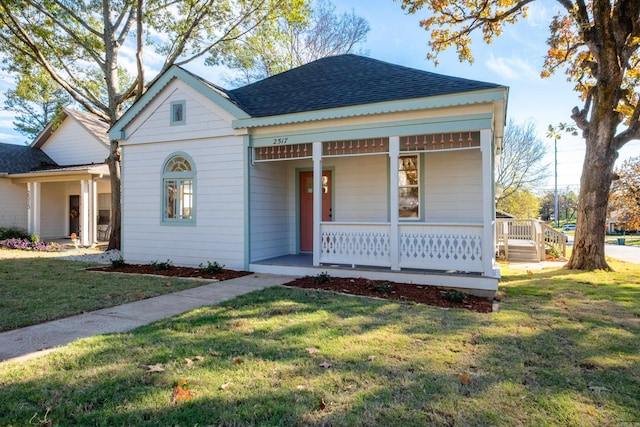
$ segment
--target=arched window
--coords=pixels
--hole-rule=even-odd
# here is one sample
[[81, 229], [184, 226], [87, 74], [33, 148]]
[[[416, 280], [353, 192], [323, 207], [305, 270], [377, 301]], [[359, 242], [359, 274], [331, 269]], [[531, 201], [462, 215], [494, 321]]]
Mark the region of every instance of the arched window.
[[195, 166], [193, 161], [189, 156], [184, 153], [173, 153], [164, 164], [162, 173], [163, 201], [163, 222], [176, 223], [193, 223], [195, 220]]

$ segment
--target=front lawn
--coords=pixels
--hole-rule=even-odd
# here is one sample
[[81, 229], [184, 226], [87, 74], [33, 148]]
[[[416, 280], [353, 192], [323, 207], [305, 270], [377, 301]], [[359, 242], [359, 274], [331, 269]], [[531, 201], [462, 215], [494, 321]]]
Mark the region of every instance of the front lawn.
[[12, 250], [0, 248], [0, 331], [12, 329], [66, 317], [84, 312], [112, 306], [199, 286], [207, 282], [192, 280], [182, 280], [143, 276], [110, 275], [85, 271], [85, 268], [95, 264], [61, 260], [56, 256], [65, 255]]
[[482, 314], [456, 309], [447, 310], [414, 304], [339, 295], [317, 291], [278, 287], [246, 295], [213, 307], [206, 307], [123, 334], [107, 335], [81, 340], [41, 358], [0, 364], [0, 425], [72, 425], [271, 426], [320, 425], [343, 426], [491, 426], [579, 426], [632, 425], [640, 420], [640, 266], [611, 261], [618, 273], [583, 273], [559, 269], [536, 272], [505, 269], [500, 293], [503, 298], [498, 314]]

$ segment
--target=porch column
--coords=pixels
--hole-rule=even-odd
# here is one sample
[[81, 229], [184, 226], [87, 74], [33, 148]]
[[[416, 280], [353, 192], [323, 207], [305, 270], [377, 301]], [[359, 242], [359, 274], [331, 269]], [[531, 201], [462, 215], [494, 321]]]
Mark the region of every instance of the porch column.
[[389, 138], [389, 147], [390, 175], [389, 179], [390, 191], [390, 228], [389, 232], [390, 246], [390, 258], [391, 270], [400, 270], [399, 263], [399, 212], [398, 205], [399, 201], [398, 178], [399, 150], [399, 136], [393, 136]]
[[312, 151], [313, 169], [313, 266], [320, 266], [321, 236], [322, 206], [322, 142], [314, 142]]
[[484, 129], [480, 131], [480, 144], [482, 155], [482, 177], [483, 199], [483, 236], [482, 240], [483, 272], [485, 276], [495, 277], [499, 273], [494, 269], [495, 261], [495, 237], [496, 233], [495, 224], [495, 216], [494, 173], [493, 160], [494, 156], [492, 139], [493, 135], [491, 129]]
[[81, 180], [80, 209], [80, 213], [79, 217], [80, 225], [80, 244], [83, 246], [90, 246], [90, 235], [91, 231], [89, 226], [90, 222], [90, 204], [91, 180]]
[[40, 236], [40, 224], [41, 220], [40, 216], [41, 194], [41, 183], [37, 182], [29, 182], [27, 185], [27, 230], [30, 235], [35, 235]]
[[90, 189], [91, 210], [90, 208], [90, 221], [91, 234], [90, 239], [91, 245], [97, 244], [97, 232], [98, 210], [98, 200], [97, 181], [94, 179], [90, 181], [91, 186]]

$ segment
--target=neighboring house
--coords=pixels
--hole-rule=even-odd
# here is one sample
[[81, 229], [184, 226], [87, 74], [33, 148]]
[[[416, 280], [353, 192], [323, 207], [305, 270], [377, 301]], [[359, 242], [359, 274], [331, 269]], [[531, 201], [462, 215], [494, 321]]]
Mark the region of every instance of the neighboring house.
[[343, 55], [322, 59], [235, 90], [225, 90], [176, 66], [157, 78], [147, 91], [110, 129], [110, 138], [119, 140], [122, 150], [122, 252], [127, 263], [170, 259], [174, 264], [194, 266], [213, 260], [234, 269], [301, 275], [327, 272], [331, 275], [375, 277], [419, 283], [496, 291], [500, 273], [495, 261], [494, 161], [501, 145], [508, 91], [504, 86], [429, 73], [354, 55]]
[[109, 154], [108, 124], [87, 113], [65, 109], [60, 118], [47, 126], [29, 147], [0, 143], [0, 226], [21, 228], [46, 240], [68, 237], [75, 232], [82, 245], [88, 246], [100, 240], [108, 240], [108, 227], [111, 211], [109, 171], [105, 161]]

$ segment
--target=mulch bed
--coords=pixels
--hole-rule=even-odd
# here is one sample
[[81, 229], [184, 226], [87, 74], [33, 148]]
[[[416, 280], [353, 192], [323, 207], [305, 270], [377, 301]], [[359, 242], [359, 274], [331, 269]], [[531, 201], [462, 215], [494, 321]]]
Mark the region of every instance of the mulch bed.
[[157, 269], [153, 266], [148, 264], [126, 264], [121, 266], [108, 266], [88, 268], [91, 271], [114, 272], [136, 274], [143, 274], [185, 278], [192, 278], [222, 281], [253, 274], [251, 272], [222, 269], [219, 273], [209, 273], [202, 269], [186, 267], [173, 266], [167, 269]]
[[381, 280], [371, 280], [364, 278], [348, 278], [312, 276], [304, 276], [284, 285], [303, 288], [328, 290], [348, 294], [408, 302], [409, 301], [444, 308], [460, 308], [482, 313], [491, 313], [493, 308], [493, 303], [491, 299], [465, 294], [463, 302], [454, 302], [447, 298], [448, 294], [452, 297], [460, 295], [453, 291], [434, 286], [429, 286], [392, 282]]
[[[285, 284], [285, 286], [313, 289], [328, 290], [346, 294], [364, 296], [408, 302], [414, 302], [427, 305], [445, 308], [460, 308], [482, 313], [491, 313], [493, 308], [493, 302], [486, 298], [464, 294], [464, 301], [458, 302], [451, 301], [451, 297], [459, 296], [449, 290], [433, 286], [427, 286], [361, 278], [342, 278], [318, 275], [299, 278]], [[152, 265], [146, 264], [126, 264], [121, 266], [105, 266], [89, 268], [88, 270], [94, 271], [158, 275], [163, 276], [223, 281], [252, 274], [251, 272], [230, 270], [224, 269], [217, 273], [208, 273], [203, 269], [175, 266], [159, 270]]]

